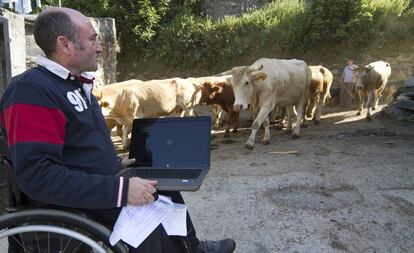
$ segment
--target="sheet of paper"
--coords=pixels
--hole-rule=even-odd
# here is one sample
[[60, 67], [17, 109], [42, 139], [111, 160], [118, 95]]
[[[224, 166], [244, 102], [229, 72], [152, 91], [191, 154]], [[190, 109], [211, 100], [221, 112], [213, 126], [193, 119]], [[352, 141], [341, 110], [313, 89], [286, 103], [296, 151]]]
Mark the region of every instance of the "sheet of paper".
[[168, 235], [172, 235], [185, 236], [187, 235], [187, 227], [186, 220], [187, 208], [185, 204], [178, 204], [174, 203], [170, 208], [171, 210], [166, 218], [162, 223], [162, 224]]
[[172, 202], [165, 196], [159, 196], [159, 199], [155, 202], [142, 206], [137, 207], [135, 206], [127, 206], [123, 208], [114, 226], [113, 231], [110, 237], [110, 242], [113, 246], [121, 239], [125, 242], [136, 248], [154, 231], [156, 227], [168, 217], [170, 212], [174, 209], [170, 208], [173, 206]]

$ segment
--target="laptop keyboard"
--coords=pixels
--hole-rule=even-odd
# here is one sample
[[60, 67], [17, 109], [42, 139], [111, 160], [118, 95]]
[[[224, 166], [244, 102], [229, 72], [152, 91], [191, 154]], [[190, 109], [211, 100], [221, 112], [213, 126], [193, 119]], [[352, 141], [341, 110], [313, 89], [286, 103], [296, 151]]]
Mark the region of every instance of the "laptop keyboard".
[[200, 169], [167, 169], [169, 170], [163, 169], [144, 169], [134, 168], [131, 172], [132, 176], [135, 176], [145, 178], [181, 178], [194, 179], [198, 177], [202, 170]]

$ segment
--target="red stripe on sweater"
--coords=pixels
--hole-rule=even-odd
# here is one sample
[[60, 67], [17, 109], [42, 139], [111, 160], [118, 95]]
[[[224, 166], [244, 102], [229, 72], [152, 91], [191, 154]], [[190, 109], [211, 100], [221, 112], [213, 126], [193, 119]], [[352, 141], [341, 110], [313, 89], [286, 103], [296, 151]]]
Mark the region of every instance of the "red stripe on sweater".
[[63, 144], [64, 142], [66, 118], [62, 112], [56, 109], [36, 105], [22, 104], [15, 104], [6, 109], [1, 116], [1, 121], [6, 131], [9, 146], [22, 142], [38, 142], [54, 144]]

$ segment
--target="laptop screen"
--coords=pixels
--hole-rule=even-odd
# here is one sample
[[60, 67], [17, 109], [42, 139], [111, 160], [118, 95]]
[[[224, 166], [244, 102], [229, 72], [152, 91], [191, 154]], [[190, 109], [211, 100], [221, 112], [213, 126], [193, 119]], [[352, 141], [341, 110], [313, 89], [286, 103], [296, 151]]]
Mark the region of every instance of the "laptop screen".
[[201, 117], [184, 117], [150, 118], [134, 119], [133, 123], [129, 156], [131, 158], [136, 158], [136, 162], [133, 166], [142, 167], [168, 167], [191, 168], [210, 168], [210, 162], [211, 119], [206, 115]]

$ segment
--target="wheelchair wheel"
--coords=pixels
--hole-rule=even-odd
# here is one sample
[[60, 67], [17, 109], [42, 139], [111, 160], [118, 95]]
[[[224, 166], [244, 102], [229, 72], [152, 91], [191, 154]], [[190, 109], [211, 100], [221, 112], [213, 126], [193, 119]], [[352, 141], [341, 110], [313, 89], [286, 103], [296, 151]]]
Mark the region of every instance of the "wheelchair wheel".
[[118, 253], [124, 253], [128, 252], [127, 248], [119, 242], [112, 247], [109, 242], [110, 230], [104, 226], [94, 221], [80, 215], [61, 210], [43, 209], [31, 209], [29, 210], [17, 211], [0, 216], [0, 252], [21, 253], [19, 252], [29, 253], [64, 252], [85, 253], [89, 252], [98, 253], [105, 253], [109, 252]]

